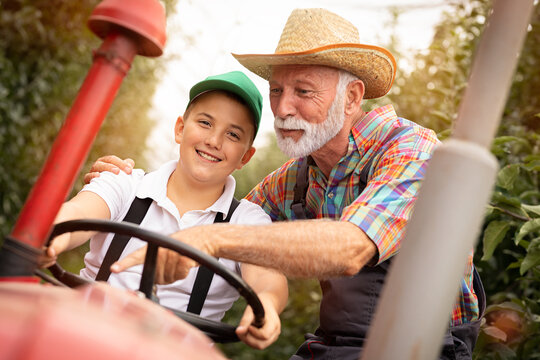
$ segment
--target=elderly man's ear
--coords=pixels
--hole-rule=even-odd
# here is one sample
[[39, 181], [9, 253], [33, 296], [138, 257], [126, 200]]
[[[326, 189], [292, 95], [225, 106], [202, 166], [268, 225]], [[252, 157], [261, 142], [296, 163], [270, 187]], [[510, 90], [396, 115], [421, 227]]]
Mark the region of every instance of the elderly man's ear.
[[352, 115], [356, 113], [361, 110], [361, 106], [363, 98], [365, 91], [365, 86], [362, 80], [356, 80], [348, 84], [347, 89], [345, 101], [345, 108], [344, 110], [346, 115]]

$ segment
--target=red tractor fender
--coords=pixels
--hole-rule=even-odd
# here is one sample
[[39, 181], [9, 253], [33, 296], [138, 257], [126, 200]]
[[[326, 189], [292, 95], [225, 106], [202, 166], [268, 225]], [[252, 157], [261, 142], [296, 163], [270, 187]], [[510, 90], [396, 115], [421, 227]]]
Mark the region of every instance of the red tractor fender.
[[142, 359], [225, 359], [206, 336], [190, 325], [178, 319], [175, 315], [156, 304], [134, 294], [99, 283], [82, 287], [76, 290], [51, 286], [38, 286], [26, 283], [5, 282], [0, 284], [0, 316], [2, 323], [0, 330], [0, 360], [46, 360], [50, 359], [63, 360], [127, 359], [131, 360]]

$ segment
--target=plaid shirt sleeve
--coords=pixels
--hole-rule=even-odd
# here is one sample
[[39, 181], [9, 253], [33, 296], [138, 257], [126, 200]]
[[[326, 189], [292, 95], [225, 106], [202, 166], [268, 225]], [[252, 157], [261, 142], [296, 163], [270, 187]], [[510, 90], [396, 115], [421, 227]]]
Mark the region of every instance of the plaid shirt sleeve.
[[290, 191], [286, 191], [288, 188], [293, 189], [296, 181], [296, 167], [292, 165], [297, 160], [291, 159], [284, 164], [279, 168], [267, 176], [258, 184], [252, 189], [245, 199], [261, 206], [266, 213], [271, 217], [272, 221], [288, 220], [284, 207], [292, 200], [293, 195]]
[[355, 201], [345, 208], [340, 219], [353, 223], [362, 229], [375, 243], [379, 252], [378, 264], [385, 261], [397, 252], [404, 232], [404, 228], [411, 215], [414, 202], [434, 147], [438, 141], [435, 134], [431, 130], [416, 127], [397, 138], [393, 140], [384, 154], [380, 154], [374, 163], [372, 172], [365, 189]]

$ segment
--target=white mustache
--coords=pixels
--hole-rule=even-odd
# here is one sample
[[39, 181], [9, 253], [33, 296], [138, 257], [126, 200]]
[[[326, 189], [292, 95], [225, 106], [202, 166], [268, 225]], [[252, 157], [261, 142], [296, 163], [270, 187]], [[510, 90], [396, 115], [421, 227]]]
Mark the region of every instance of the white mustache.
[[293, 116], [289, 116], [285, 118], [281, 118], [276, 116], [274, 121], [274, 125], [276, 129], [293, 130], [305, 130], [311, 125], [301, 118], [295, 117]]

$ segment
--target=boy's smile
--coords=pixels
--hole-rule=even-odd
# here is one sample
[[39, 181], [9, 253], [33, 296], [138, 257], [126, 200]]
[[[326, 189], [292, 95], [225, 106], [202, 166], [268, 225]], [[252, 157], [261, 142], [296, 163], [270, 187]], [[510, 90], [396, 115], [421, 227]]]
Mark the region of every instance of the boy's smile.
[[255, 150], [251, 145], [254, 134], [254, 127], [251, 112], [235, 98], [222, 91], [212, 91], [203, 94], [194, 102], [186, 113], [184, 119], [179, 118], [176, 125], [175, 134], [176, 142], [180, 144], [180, 157], [178, 165], [182, 178], [192, 186], [223, 186], [227, 178], [234, 170], [242, 168], [250, 159]]
[[198, 150], [196, 150], [197, 154], [198, 154], [203, 158], [209, 161], [214, 162], [218, 162], [222, 160], [220, 159], [202, 151]]

